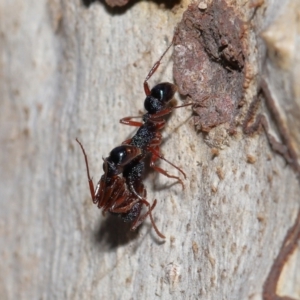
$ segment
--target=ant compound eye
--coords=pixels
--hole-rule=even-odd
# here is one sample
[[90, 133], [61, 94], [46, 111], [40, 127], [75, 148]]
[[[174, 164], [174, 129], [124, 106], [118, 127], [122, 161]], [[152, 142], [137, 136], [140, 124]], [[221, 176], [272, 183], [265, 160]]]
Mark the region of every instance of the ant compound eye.
[[177, 87], [171, 83], [165, 82], [166, 83], [161, 83], [153, 87], [150, 93], [150, 95], [156, 99], [160, 102], [164, 104], [165, 104], [170, 101], [173, 97], [176, 91], [177, 91]]
[[141, 149], [138, 148], [133, 146], [127, 145], [123, 145], [113, 149], [110, 153], [108, 160], [116, 165], [126, 165], [139, 155], [141, 154]]

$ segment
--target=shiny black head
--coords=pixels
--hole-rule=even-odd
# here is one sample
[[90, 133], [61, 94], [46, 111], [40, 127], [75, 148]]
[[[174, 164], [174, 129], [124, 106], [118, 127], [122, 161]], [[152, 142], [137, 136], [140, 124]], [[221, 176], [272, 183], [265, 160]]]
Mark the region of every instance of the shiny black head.
[[153, 87], [150, 92], [150, 95], [147, 96], [144, 103], [144, 106], [146, 110], [149, 114], [154, 114], [164, 109], [172, 98], [177, 90], [177, 87], [171, 83], [165, 82], [166, 83], [161, 83]]
[[117, 175], [123, 172], [123, 170], [124, 166], [131, 162], [134, 159], [140, 155], [141, 155], [141, 149], [138, 148], [130, 145], [122, 145], [113, 149], [110, 153], [109, 157], [108, 157], [104, 160], [103, 167], [104, 172], [106, 172], [108, 177], [112, 176]]

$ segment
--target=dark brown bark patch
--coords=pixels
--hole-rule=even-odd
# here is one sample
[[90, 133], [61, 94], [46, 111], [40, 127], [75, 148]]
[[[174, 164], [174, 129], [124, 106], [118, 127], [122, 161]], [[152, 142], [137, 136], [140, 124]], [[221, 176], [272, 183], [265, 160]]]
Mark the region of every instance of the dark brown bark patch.
[[178, 26], [175, 38], [174, 65], [174, 78], [181, 94], [190, 97], [195, 104], [194, 111], [196, 115], [195, 120], [196, 128], [203, 131], [208, 131], [219, 124], [228, 123], [228, 127], [233, 125], [235, 116], [242, 99], [244, 90], [243, 86], [244, 82], [245, 56], [245, 29], [246, 27], [233, 8], [228, 6], [224, 0], [215, 1], [205, 9], [194, 3], [189, 6]]

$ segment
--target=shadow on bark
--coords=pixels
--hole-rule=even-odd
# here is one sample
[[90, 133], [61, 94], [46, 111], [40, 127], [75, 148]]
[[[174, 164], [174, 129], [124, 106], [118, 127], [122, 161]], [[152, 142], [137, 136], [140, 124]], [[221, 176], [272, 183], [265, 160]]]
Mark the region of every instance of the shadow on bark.
[[111, 250], [119, 247], [119, 246], [127, 244], [138, 237], [139, 228], [135, 231], [130, 231], [131, 223], [126, 223], [121, 219], [115, 216], [107, 214], [105, 218], [101, 220], [97, 230], [94, 233], [94, 240], [97, 245], [101, 245], [101, 249]]

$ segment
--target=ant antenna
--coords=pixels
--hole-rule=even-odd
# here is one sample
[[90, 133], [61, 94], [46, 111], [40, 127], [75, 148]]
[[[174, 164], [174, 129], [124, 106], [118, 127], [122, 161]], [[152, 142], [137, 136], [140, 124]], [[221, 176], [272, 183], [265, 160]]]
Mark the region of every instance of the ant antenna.
[[171, 43], [170, 44], [161, 56], [158, 61], [155, 62], [155, 63], [149, 72], [144, 81], [144, 89], [146, 96], [149, 96], [150, 94], [150, 89], [148, 83], [148, 81], [158, 68], [160, 65], [162, 59], [171, 47], [173, 45], [175, 38], [175, 36], [174, 36]]

